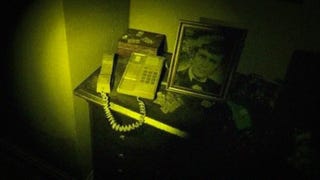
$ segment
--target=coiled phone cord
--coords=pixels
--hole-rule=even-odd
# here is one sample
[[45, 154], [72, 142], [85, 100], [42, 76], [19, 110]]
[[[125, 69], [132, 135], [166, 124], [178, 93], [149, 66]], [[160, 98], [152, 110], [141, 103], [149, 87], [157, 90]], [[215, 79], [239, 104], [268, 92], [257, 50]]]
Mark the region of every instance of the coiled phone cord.
[[104, 102], [103, 108], [106, 116], [111, 126], [111, 128], [117, 131], [122, 132], [128, 132], [133, 130], [141, 126], [144, 122], [144, 118], [146, 115], [146, 110], [144, 102], [139, 99], [139, 97], [137, 97], [138, 104], [139, 106], [139, 110], [141, 115], [141, 119], [140, 120], [130, 124], [125, 125], [121, 125], [118, 123], [117, 123], [110, 110], [109, 105], [109, 97], [104, 93], [100, 93], [102, 98]]

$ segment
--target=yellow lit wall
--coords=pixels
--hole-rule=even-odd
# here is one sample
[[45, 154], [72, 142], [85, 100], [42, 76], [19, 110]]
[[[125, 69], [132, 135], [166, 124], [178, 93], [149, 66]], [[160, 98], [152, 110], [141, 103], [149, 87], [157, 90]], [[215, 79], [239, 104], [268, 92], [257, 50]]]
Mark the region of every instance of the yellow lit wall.
[[[309, 45], [303, 45], [302, 41], [309, 32], [305, 27], [306, 34], [302, 34], [302, 28], [307, 19], [310, 21], [309, 16], [314, 21], [307, 23], [309, 29], [317, 24], [313, 15], [316, 10], [315, 5], [319, 4], [314, 0], [306, 0], [302, 3], [292, 2], [283, 0], [259, 1], [246, 0], [242, 1], [208, 0], [155, 0], [151, 1], [131, 0], [129, 28], [137, 28], [167, 34], [168, 51], [173, 52], [176, 38], [179, 19], [194, 20], [198, 20], [202, 17], [223, 21], [248, 29], [248, 34], [239, 65], [238, 71], [244, 73], [256, 73], [264, 76], [270, 79], [283, 79], [285, 72], [293, 50], [299, 48], [313, 48]], [[309, 4], [312, 1], [314, 5]]]
[[[128, 26], [129, 0], [112, 1], [98, 0], [88, 2], [84, 0], [60, 0], [56, 1], [46, 0], [37, 0], [29, 3], [24, 9], [18, 24], [15, 25], [13, 52], [14, 56], [12, 73], [14, 81], [12, 93], [16, 100], [15, 105], [17, 112], [29, 129], [38, 136], [33, 139], [24, 139], [23, 132], [16, 132], [21, 134], [21, 141], [32, 141], [40, 147], [44, 147], [49, 161], [56, 161], [52, 164], [57, 165], [79, 177], [88, 175], [91, 168], [91, 143], [89, 113], [87, 103], [82, 99], [74, 96], [73, 90], [100, 65], [103, 52], [114, 52], [116, 47], [116, 41]], [[17, 126], [21, 124], [17, 118]]]
[[15, 75], [17, 86], [16, 90], [20, 98], [21, 108], [23, 108], [33, 120], [32, 124], [38, 129], [52, 135], [57, 136], [73, 138], [75, 136], [74, 121], [74, 116], [72, 98], [72, 93], [71, 78], [69, 66], [65, 25], [62, 8], [62, 1], [56, 1], [55, 3], [47, 2], [36, 4], [32, 4], [26, 11], [23, 19], [16, 30], [15, 49], [15, 67], [16, 71]]
[[[68, 45], [69, 65], [71, 77], [71, 85], [73, 89], [75, 88], [95, 70], [101, 65], [102, 55], [103, 52], [111, 53], [115, 53], [118, 38], [125, 32], [128, 27], [129, 9], [129, 0], [119, 0], [115, 1], [101, 0], [90, 1], [82, 0], [64, 0], [64, 10], [66, 29], [66, 33]], [[78, 137], [77, 145], [80, 159], [79, 163], [83, 169], [89, 169], [90, 167], [89, 161], [91, 161], [91, 140], [89, 116], [89, 111], [87, 103], [84, 99], [74, 96], [73, 100], [74, 104], [75, 117], [76, 121], [77, 139]]]

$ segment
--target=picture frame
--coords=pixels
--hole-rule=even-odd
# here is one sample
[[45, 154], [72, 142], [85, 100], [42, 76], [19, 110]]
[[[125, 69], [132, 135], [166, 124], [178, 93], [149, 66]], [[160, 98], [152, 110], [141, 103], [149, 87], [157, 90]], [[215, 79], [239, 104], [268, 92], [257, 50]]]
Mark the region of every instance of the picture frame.
[[247, 33], [246, 29], [234, 27], [220, 23], [206, 22], [207, 23], [184, 20], [180, 20], [175, 47], [172, 56], [169, 67], [166, 90], [170, 91], [201, 98], [212, 100], [225, 100], [227, 95], [229, 86], [233, 75], [237, 67]]

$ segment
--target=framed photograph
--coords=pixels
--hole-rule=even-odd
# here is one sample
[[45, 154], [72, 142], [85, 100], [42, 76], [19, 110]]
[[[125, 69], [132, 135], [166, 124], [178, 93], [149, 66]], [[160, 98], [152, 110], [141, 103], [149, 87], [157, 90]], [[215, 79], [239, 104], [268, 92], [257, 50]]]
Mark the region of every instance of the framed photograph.
[[225, 100], [233, 74], [237, 67], [246, 36], [248, 30], [219, 24], [188, 21], [184, 20], [180, 20], [180, 21], [176, 43], [170, 64], [167, 81], [167, 90], [170, 91], [207, 99], [218, 100]]

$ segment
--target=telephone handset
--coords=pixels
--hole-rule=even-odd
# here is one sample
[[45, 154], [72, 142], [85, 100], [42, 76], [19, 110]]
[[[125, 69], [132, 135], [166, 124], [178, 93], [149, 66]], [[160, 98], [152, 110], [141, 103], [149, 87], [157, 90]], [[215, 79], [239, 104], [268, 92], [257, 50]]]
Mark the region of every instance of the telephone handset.
[[146, 112], [144, 103], [140, 100], [138, 96], [137, 97], [137, 101], [139, 105], [139, 108], [141, 116], [140, 120], [130, 124], [122, 125], [116, 122], [116, 121], [113, 116], [109, 106], [110, 106], [109, 97], [108, 95], [111, 91], [111, 85], [113, 66], [115, 55], [113, 54], [103, 54], [101, 67], [97, 82], [97, 86], [96, 91], [100, 94], [102, 98], [104, 103], [103, 107], [106, 117], [108, 120], [111, 126], [111, 128], [117, 131], [123, 132], [127, 132], [135, 129], [141, 126], [144, 122], [144, 117], [146, 116]]
[[98, 75], [97, 87], [96, 91], [99, 93], [110, 93], [111, 89], [110, 87], [111, 85], [111, 81], [112, 73], [113, 69], [114, 55], [108, 54], [103, 54], [102, 61], [102, 63], [99, 76]]

